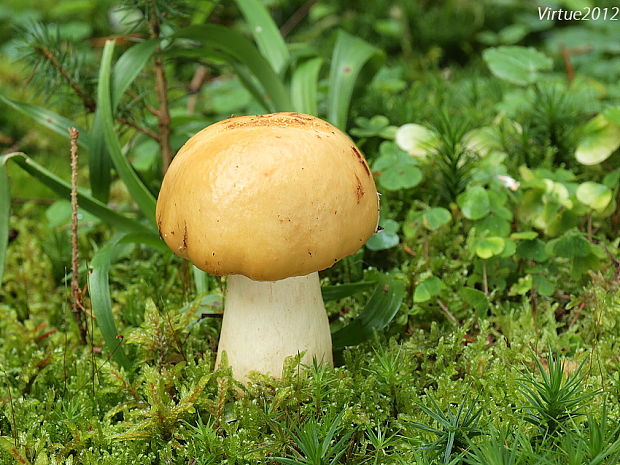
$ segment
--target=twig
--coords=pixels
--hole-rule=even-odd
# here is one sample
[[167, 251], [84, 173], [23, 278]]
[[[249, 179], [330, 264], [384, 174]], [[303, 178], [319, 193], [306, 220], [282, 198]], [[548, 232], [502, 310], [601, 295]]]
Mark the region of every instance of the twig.
[[286, 22], [282, 25], [280, 29], [280, 33], [285, 37], [293, 31], [298, 25], [307, 15], [312, 7], [319, 0], [308, 0], [298, 9], [292, 14]]
[[120, 117], [115, 118], [122, 124], [124, 124], [137, 130], [138, 131], [159, 142], [160, 135], [148, 128], [143, 127], [132, 121], [128, 119]]
[[159, 105], [158, 115], [157, 116], [159, 124], [159, 143], [162, 155], [162, 170], [164, 174], [167, 170], [172, 160], [172, 151], [169, 140], [170, 136], [170, 116], [168, 107], [167, 84], [163, 60], [161, 56], [155, 57], [155, 74], [157, 94]]
[[50, 63], [68, 83], [69, 85], [75, 92], [81, 100], [83, 104], [90, 112], [94, 112], [96, 109], [96, 104], [92, 97], [81, 88], [78, 83], [73, 80], [66, 69], [62, 65], [53, 53], [48, 48], [39, 48], [38, 50]]
[[189, 85], [189, 91], [191, 94], [188, 100], [187, 107], [188, 113], [193, 114], [198, 100], [198, 93], [209, 75], [207, 67], [203, 65], [199, 65], [196, 70]]
[[82, 312], [81, 295], [78, 278], [78, 211], [77, 188], [78, 160], [78, 143], [79, 131], [73, 127], [69, 129], [71, 145], [71, 203], [72, 213], [71, 230], [72, 252], [72, 277], [71, 281], [72, 301], [72, 311], [76, 319], [80, 335], [80, 339], [83, 345], [86, 345], [87, 341], [86, 337], [87, 333], [87, 329]]
[[571, 51], [569, 50], [562, 44], [561, 47], [561, 53], [565, 68], [568, 84], [571, 85], [575, 78], [575, 71], [571, 59]]
[[[159, 125], [159, 142], [162, 158], [162, 172], [165, 174], [172, 160], [172, 151], [169, 140], [170, 136], [170, 115], [168, 105], [167, 82], [164, 61], [160, 53], [162, 48], [158, 46], [154, 61], [155, 69], [155, 77], [156, 93], [159, 107], [154, 114], [157, 117]], [[148, 23], [151, 29], [151, 39], [158, 39], [160, 36], [160, 26], [158, 17], [155, 13], [152, 20]]]
[[447, 307], [440, 299], [436, 299], [439, 306], [442, 311], [448, 318], [451, 321], [457, 325], [461, 325], [460, 324], [458, 320]]

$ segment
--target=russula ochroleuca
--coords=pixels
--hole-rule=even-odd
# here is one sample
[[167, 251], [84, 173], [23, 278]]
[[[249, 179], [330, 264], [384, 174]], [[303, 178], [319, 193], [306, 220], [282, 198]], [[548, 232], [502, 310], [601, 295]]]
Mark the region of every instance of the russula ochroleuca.
[[276, 113], [267, 115], [234, 117], [209, 126], [188, 140], [175, 157], [164, 178], [157, 204], [157, 222], [161, 236], [174, 253], [189, 260], [197, 267], [214, 275], [228, 275], [223, 319], [217, 359], [219, 364], [224, 352], [236, 378], [243, 381], [252, 370], [280, 377], [285, 358], [303, 353], [302, 363], [310, 363], [313, 358], [332, 365], [331, 334], [321, 295], [318, 272], [357, 251], [376, 230], [378, 218], [378, 198], [372, 174], [362, 154], [348, 137], [329, 123], [309, 115], [297, 113]]

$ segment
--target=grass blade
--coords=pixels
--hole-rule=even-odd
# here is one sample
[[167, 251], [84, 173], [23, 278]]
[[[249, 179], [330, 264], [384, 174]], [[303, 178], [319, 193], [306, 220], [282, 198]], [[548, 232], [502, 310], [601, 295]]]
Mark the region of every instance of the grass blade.
[[342, 299], [371, 288], [377, 284], [376, 281], [360, 281], [362, 282], [349, 283], [337, 285], [325, 286], [321, 288], [322, 295], [324, 302]]
[[112, 97], [112, 109], [115, 110], [123, 94], [140, 73], [155, 51], [159, 44], [159, 40], [150, 40], [132, 46], [124, 53], [118, 59], [114, 67], [113, 74]]
[[99, 82], [97, 96], [97, 107], [101, 110], [102, 127], [107, 147], [116, 171], [124, 183], [131, 196], [147, 219], [154, 224], [155, 220], [155, 209], [156, 203], [155, 198], [142, 182], [133, 169], [126, 157], [122, 154], [120, 142], [114, 130], [112, 112], [111, 89], [111, 66], [114, 42], [109, 40], [104, 47], [99, 75]]
[[317, 57], [308, 60], [297, 66], [293, 73], [291, 80], [291, 97], [294, 109], [296, 111], [313, 115], [317, 115], [317, 86], [319, 73], [323, 62], [321, 58]]
[[225, 53], [233, 59], [237, 60], [247, 67], [261, 84], [270, 101], [270, 111], [292, 111], [292, 105], [288, 94], [281, 79], [268, 62], [258, 51], [251, 42], [239, 33], [220, 25], [209, 24], [191, 26], [176, 33], [176, 37], [189, 39], [197, 41], [206, 48], [212, 48]]
[[375, 331], [379, 331], [386, 327], [396, 314], [403, 300], [405, 293], [405, 282], [388, 275], [381, 275], [369, 300], [357, 318], [353, 319], [349, 324], [332, 334], [332, 341], [334, 349], [339, 349], [361, 343], [371, 337]]
[[2, 284], [4, 268], [6, 261], [6, 257], [8, 245], [9, 226], [10, 214], [10, 193], [9, 188], [8, 175], [5, 161], [3, 158], [0, 163], [0, 285]]
[[275, 71], [280, 74], [286, 66], [290, 58], [288, 49], [284, 40], [265, 5], [260, 0], [236, 0], [236, 3], [249, 25], [254, 38], [262, 55], [265, 57]]
[[[82, 190], [78, 190], [78, 200], [80, 207], [99, 218], [110, 225], [118, 228], [123, 231], [144, 233], [157, 237], [155, 230], [133, 219], [127, 217], [111, 209], [103, 203], [92, 197]], [[10, 159], [31, 175], [45, 185], [62, 198], [69, 199], [71, 190], [71, 185], [35, 162], [23, 153], [11, 153], [0, 157], [0, 164], [6, 164]]]
[[101, 110], [97, 109], [92, 129], [93, 136], [88, 158], [89, 174], [89, 183], [93, 197], [102, 202], [107, 204], [109, 198], [111, 182], [111, 171], [112, 165], [110, 156], [105, 143], [105, 138], [103, 130], [103, 123]]
[[357, 78], [365, 64], [374, 57], [382, 58], [379, 49], [358, 38], [343, 31], [339, 31], [332, 57], [330, 69], [328, 99], [328, 120], [341, 130], [346, 130], [347, 116], [351, 99]]
[[88, 131], [81, 129], [72, 121], [44, 108], [33, 105], [12, 100], [0, 94], [0, 100], [9, 106], [63, 137], [69, 138], [68, 128], [75, 127], [80, 131], [80, 137], [78, 141], [79, 145], [85, 149], [89, 149], [91, 141]]
[[[89, 152], [89, 180], [93, 196], [107, 204], [110, 190], [112, 161], [106, 145], [101, 107], [97, 107], [91, 135], [91, 148]], [[112, 77], [112, 113], [114, 114], [123, 94], [139, 74], [154, 52], [159, 42], [152, 40], [132, 46], [117, 60]]]
[[91, 303], [97, 325], [102, 333], [106, 346], [113, 360], [126, 369], [131, 369], [131, 363], [125, 354], [122, 344], [122, 339], [117, 331], [112, 312], [112, 305], [109, 284], [109, 270], [115, 250], [116, 243], [110, 243], [96, 252], [91, 262], [88, 280], [89, 291], [91, 298]]

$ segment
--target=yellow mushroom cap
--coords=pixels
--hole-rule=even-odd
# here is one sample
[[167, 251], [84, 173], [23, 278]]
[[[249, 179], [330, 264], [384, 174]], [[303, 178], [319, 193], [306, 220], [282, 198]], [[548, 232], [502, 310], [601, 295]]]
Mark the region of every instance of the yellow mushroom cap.
[[156, 216], [160, 234], [168, 246], [178, 255], [190, 260], [196, 267], [215, 275], [241, 274], [258, 281], [274, 281], [293, 276], [300, 276], [328, 268], [341, 259], [356, 252], [375, 231], [378, 219], [378, 198], [372, 174], [362, 154], [347, 136], [329, 123], [309, 115], [297, 113], [276, 113], [272, 114], [230, 118], [207, 127], [188, 140], [175, 157], [164, 178], [157, 204]]

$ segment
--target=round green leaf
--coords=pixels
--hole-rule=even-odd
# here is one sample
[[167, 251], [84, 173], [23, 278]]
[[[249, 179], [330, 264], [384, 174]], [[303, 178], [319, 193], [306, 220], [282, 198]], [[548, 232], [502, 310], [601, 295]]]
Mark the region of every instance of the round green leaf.
[[415, 166], [409, 165], [402, 165], [400, 166], [395, 166], [388, 169], [382, 173], [379, 179], [381, 186], [388, 190], [394, 191], [397, 190], [411, 188], [419, 184], [422, 179], [422, 171]]
[[376, 233], [367, 241], [366, 246], [371, 250], [376, 251], [388, 249], [398, 245], [399, 241], [399, 237], [397, 233], [399, 229], [399, 223], [390, 219], [381, 221], [382, 230]]
[[373, 170], [376, 174], [379, 183], [385, 190], [395, 190], [411, 188], [419, 184], [422, 179], [422, 172], [417, 167], [417, 161], [402, 150], [393, 142], [387, 141], [380, 144], [380, 155], [373, 164]]
[[559, 257], [570, 258], [585, 257], [591, 254], [591, 250], [592, 250], [590, 242], [580, 234], [567, 234], [549, 243], [549, 246], [555, 255]]
[[425, 211], [421, 216], [422, 221], [425, 227], [431, 230], [435, 230], [446, 224], [450, 222], [451, 218], [451, 214], [447, 209], [440, 207], [434, 207]]
[[439, 295], [442, 289], [445, 288], [445, 284], [437, 277], [432, 277], [427, 279], [418, 285], [415, 290], [413, 300], [417, 303], [425, 302], [438, 295]]
[[472, 220], [477, 220], [482, 218], [488, 214], [490, 210], [490, 202], [488, 194], [486, 190], [479, 186], [475, 186], [468, 189], [463, 193], [458, 196], [457, 201], [458, 206], [460, 207], [465, 217]]
[[547, 296], [551, 296], [555, 291], [555, 285], [545, 277], [541, 275], [533, 275], [533, 283], [537, 290], [540, 295]]
[[607, 109], [602, 113], [605, 119], [610, 122], [615, 124], [620, 125], [620, 106], [615, 106]]
[[613, 195], [611, 189], [602, 184], [588, 181], [579, 185], [576, 192], [577, 199], [584, 204], [598, 211], [604, 210], [610, 203]]
[[488, 309], [489, 303], [487, 296], [481, 291], [473, 288], [465, 287], [460, 290], [459, 294], [462, 299], [474, 309], [479, 316], [483, 313]]
[[533, 238], [535, 239], [521, 241], [518, 245], [516, 251], [517, 256], [521, 258], [534, 260], [538, 262], [543, 262], [547, 260], [548, 256], [545, 246], [544, 242], [539, 239]]
[[553, 63], [552, 59], [532, 48], [521, 47], [517, 46], [504, 46], [502, 47], [486, 49], [483, 53], [483, 57], [493, 74], [502, 79], [518, 85], [526, 85], [534, 83], [538, 80], [540, 72], [550, 70]]
[[500, 237], [487, 237], [477, 241], [475, 247], [475, 251], [477, 256], [484, 259], [488, 259], [494, 256], [500, 255], [504, 251], [505, 245], [505, 240]]
[[614, 152], [620, 147], [620, 125], [612, 123], [602, 115], [598, 115], [587, 123], [584, 129], [584, 135], [581, 139], [577, 147], [575, 156], [578, 161], [585, 165], [593, 165], [598, 164], [606, 160]]
[[504, 239], [505, 244], [504, 245], [504, 249], [501, 254], [500, 256], [504, 258], [510, 257], [515, 254], [516, 250], [516, 243], [513, 241], [509, 239]]
[[431, 149], [435, 146], [438, 137], [435, 132], [421, 125], [411, 123], [403, 125], [396, 131], [395, 140], [399, 147], [410, 155], [420, 157], [426, 156]]
[[517, 240], [528, 240], [535, 239], [538, 235], [538, 233], [534, 231], [520, 231], [522, 232], [517, 232], [513, 233], [510, 235], [510, 239]]
[[491, 214], [479, 220], [476, 224], [476, 231], [479, 233], [487, 233], [485, 234], [480, 234], [478, 235], [497, 236], [508, 236], [510, 232], [511, 227], [509, 222], [499, 217], [494, 214]]

